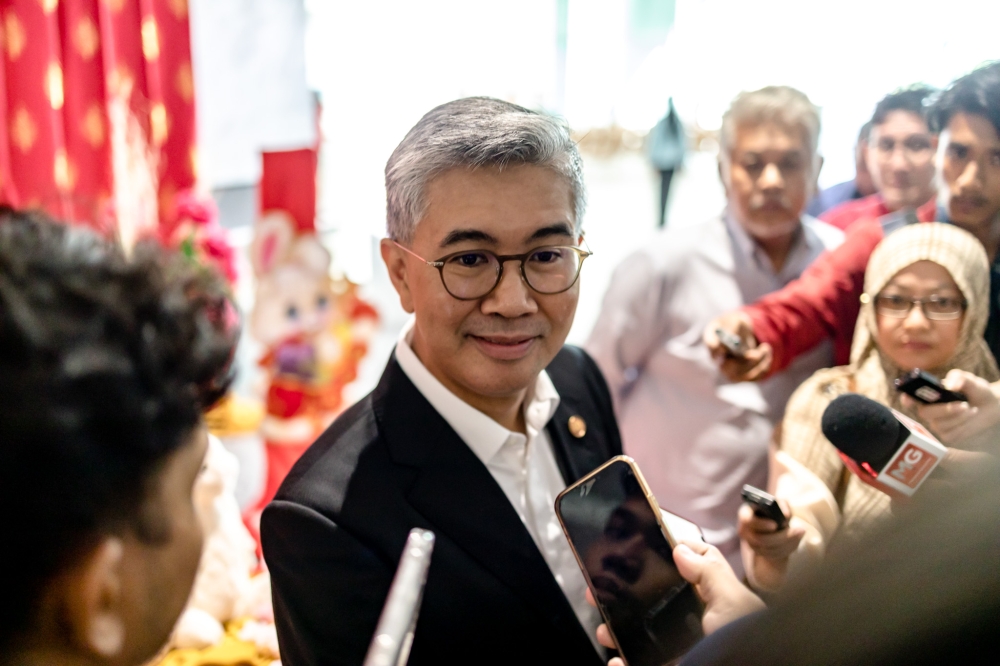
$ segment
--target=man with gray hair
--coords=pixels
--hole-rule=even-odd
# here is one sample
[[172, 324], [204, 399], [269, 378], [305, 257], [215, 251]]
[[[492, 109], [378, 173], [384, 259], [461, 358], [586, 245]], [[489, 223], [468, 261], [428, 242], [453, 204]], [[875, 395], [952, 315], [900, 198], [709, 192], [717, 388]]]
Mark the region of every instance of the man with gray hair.
[[276, 620], [283, 664], [359, 664], [364, 658], [410, 528], [433, 530], [437, 537], [409, 663], [604, 663], [594, 635], [600, 616], [585, 601], [586, 584], [553, 511], [556, 494], [622, 449], [611, 398], [597, 365], [581, 350], [563, 346], [577, 306], [580, 270], [587, 256], [581, 229], [585, 200], [580, 157], [565, 125], [551, 117], [491, 98], [468, 98], [445, 104], [427, 113], [395, 149], [385, 168], [388, 237], [381, 242], [381, 253], [403, 308], [411, 314], [376, 390], [337, 419], [294, 467], [261, 520], [263, 551], [271, 573]]
[[721, 216], [694, 226], [673, 225], [624, 261], [615, 272], [596, 325], [586, 346], [604, 372], [615, 402], [626, 453], [636, 459], [661, 507], [690, 519], [702, 527], [707, 541], [718, 546], [738, 573], [742, 572], [736, 528], [741, 489], [745, 482], [763, 488], [767, 479], [767, 449], [774, 428], [792, 391], [814, 371], [833, 361], [830, 346], [819, 348], [780, 375], [762, 383], [727, 384], [700, 337], [706, 324], [719, 314], [751, 302], [796, 278], [817, 256], [841, 242], [843, 233], [802, 213], [813, 193], [822, 160], [816, 152], [820, 127], [818, 111], [804, 94], [790, 87], [774, 86], [738, 95], [723, 118], [718, 170], [729, 202]]

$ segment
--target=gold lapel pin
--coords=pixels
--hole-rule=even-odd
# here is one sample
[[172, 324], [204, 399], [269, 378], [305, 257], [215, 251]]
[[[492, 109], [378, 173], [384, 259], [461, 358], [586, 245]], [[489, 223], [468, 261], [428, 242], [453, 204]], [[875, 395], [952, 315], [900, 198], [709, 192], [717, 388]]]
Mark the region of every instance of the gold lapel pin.
[[568, 428], [571, 434], [576, 438], [582, 438], [586, 435], [587, 427], [585, 420], [581, 417], [577, 415], [572, 415], [568, 421]]

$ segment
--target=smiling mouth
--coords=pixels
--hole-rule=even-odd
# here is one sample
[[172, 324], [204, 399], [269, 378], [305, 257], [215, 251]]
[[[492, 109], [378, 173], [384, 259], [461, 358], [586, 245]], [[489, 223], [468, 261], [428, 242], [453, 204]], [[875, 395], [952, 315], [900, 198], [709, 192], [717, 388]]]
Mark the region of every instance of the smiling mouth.
[[500, 360], [517, 360], [526, 356], [540, 336], [519, 334], [513, 335], [495, 335], [481, 336], [473, 334], [467, 335], [485, 355]]

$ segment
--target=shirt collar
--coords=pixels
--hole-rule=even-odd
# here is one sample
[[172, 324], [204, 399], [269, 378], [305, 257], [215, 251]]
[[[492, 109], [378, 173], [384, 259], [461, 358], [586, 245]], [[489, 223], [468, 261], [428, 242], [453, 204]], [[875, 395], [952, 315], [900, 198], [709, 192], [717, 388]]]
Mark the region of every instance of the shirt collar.
[[[817, 222], [813, 217], [801, 216], [800, 231], [796, 236], [780, 274], [784, 274], [790, 271], [798, 274], [798, 263], [808, 258], [813, 250], [823, 251], [824, 247], [821, 240], [811, 229], [811, 225]], [[740, 253], [749, 260], [754, 262], [758, 267], [771, 273], [776, 273], [770, 260], [732, 213], [731, 209], [727, 207], [723, 217], [730, 235]]]
[[757, 247], [753, 240], [735, 217], [731, 210], [727, 207], [724, 214], [724, 220], [730, 235], [733, 238], [736, 245], [741, 254], [748, 258], [754, 257]]
[[[395, 350], [396, 359], [403, 371], [434, 408], [446, 421], [482, 462], [487, 463], [495, 456], [511, 436], [524, 437], [520, 434], [509, 430], [459, 398], [430, 373], [413, 351], [410, 344], [416, 319], [411, 317], [401, 330]], [[555, 412], [560, 400], [558, 393], [546, 371], [542, 370], [533, 386], [529, 390], [523, 407], [528, 434], [532, 436], [543, 429]]]

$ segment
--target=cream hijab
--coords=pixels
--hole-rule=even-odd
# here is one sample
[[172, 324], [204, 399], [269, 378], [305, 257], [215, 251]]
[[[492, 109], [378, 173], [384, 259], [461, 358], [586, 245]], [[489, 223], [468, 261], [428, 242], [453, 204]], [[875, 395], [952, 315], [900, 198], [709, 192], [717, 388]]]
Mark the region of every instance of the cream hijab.
[[965, 370], [993, 382], [1000, 377], [1000, 371], [983, 337], [989, 316], [990, 270], [985, 250], [979, 241], [969, 233], [953, 225], [941, 223], [924, 223], [910, 225], [888, 235], [871, 255], [866, 272], [862, 305], [855, 331], [851, 355], [851, 365], [855, 370], [855, 391], [900, 410], [900, 397], [894, 386], [894, 380], [904, 372], [876, 347], [877, 321], [873, 300], [898, 272], [919, 261], [930, 261], [946, 268], [968, 303], [955, 352], [947, 364], [938, 368], [924, 368], [940, 378], [953, 368]]
[[789, 401], [780, 436], [780, 448], [822, 481], [835, 496], [842, 512], [843, 527], [861, 529], [888, 511], [889, 501], [887, 496], [844, 474], [844, 466], [834, 447], [823, 435], [821, 429], [822, 414], [833, 399], [846, 392], [856, 392], [902, 411], [894, 381], [903, 371], [877, 349], [876, 342], [877, 323], [872, 300], [899, 271], [921, 260], [933, 261], [947, 269], [968, 303], [955, 353], [944, 367], [925, 369], [941, 377], [953, 367], [969, 371], [992, 382], [1000, 378], [1000, 371], [983, 338], [989, 312], [989, 267], [983, 247], [973, 236], [956, 227], [940, 223], [922, 223], [908, 226], [892, 233], [884, 239], [871, 256], [865, 276], [865, 295], [855, 332], [850, 365], [818, 371], [798, 388]]

